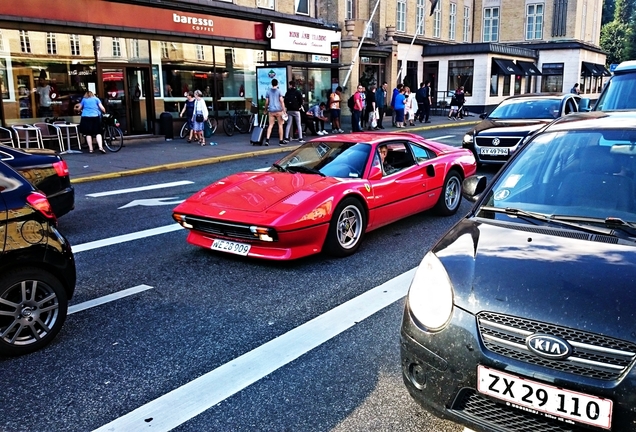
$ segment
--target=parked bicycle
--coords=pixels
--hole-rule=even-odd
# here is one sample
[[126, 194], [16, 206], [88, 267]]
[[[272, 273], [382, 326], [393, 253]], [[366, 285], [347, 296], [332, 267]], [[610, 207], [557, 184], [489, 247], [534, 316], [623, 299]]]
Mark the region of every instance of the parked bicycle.
[[[218, 123], [216, 118], [211, 115], [209, 115], [207, 120], [208, 126], [211, 132], [210, 136], [211, 135], [213, 135], [216, 131], [218, 127]], [[189, 136], [190, 132], [190, 128], [187, 120], [183, 125], [180, 131], [180, 138], [183, 139]]]
[[225, 119], [223, 124], [225, 133], [229, 136], [233, 136], [236, 130], [243, 134], [248, 133], [250, 129], [250, 119], [248, 114], [244, 111], [235, 110], [234, 114], [232, 114], [228, 111]]
[[120, 128], [120, 124], [118, 120], [111, 114], [102, 114], [102, 135], [104, 144], [109, 151], [114, 152], [118, 152], [123, 146], [123, 134]]

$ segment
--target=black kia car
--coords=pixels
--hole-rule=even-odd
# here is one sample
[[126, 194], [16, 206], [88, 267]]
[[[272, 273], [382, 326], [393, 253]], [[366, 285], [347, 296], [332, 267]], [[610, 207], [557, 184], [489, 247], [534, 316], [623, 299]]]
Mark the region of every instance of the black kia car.
[[404, 381], [412, 397], [430, 412], [481, 432], [504, 431], [636, 431], [636, 186], [636, 112], [593, 112], [562, 117], [531, 138], [494, 177], [490, 186], [481, 175], [465, 178], [462, 190], [465, 197], [476, 202], [469, 214], [455, 225], [424, 257], [409, 288], [401, 329], [401, 360]]
[[471, 150], [479, 164], [503, 164], [513, 155], [525, 138], [530, 136], [555, 119], [578, 111], [580, 96], [573, 94], [523, 94], [505, 99], [490, 114], [481, 114], [482, 121], [475, 126], [464, 135], [461, 146]]
[[0, 160], [16, 170], [36, 188], [45, 194], [57, 218], [66, 214], [74, 208], [74, 189], [71, 183], [69, 171], [67, 164], [57, 153], [48, 149], [18, 149], [0, 144]]
[[50, 343], [60, 330], [66, 318], [68, 303], [74, 292], [76, 280], [75, 263], [70, 244], [56, 228], [56, 217], [45, 195], [36, 189], [24, 178], [5, 163], [0, 162], [0, 355], [9, 356], [26, 354], [41, 348]]

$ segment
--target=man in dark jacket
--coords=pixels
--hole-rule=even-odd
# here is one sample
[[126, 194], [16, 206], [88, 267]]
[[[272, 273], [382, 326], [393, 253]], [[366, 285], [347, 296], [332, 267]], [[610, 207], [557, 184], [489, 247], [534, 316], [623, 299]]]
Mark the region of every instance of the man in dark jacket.
[[386, 105], [387, 90], [388, 86], [387, 82], [384, 82], [381, 87], [375, 93], [375, 100], [379, 115], [377, 121], [377, 129], [384, 129], [382, 123], [385, 111]]
[[430, 81], [428, 80], [421, 84], [416, 94], [416, 99], [418, 103], [418, 118], [420, 123], [424, 122], [426, 123], [430, 123], [430, 110], [431, 104], [430, 85]]
[[290, 141], [294, 134], [290, 134], [293, 122], [295, 122], [298, 132], [299, 143], [304, 143], [301, 120], [301, 115], [300, 111], [303, 105], [303, 97], [300, 91], [296, 89], [294, 81], [290, 81], [288, 90], [284, 97], [285, 105], [287, 109], [288, 118], [285, 133], [285, 140]]

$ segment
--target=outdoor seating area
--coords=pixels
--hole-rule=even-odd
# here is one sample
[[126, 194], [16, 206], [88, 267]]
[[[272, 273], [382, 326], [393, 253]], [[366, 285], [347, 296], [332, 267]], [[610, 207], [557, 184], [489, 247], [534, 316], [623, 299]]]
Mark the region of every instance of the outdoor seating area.
[[[77, 124], [64, 121], [56, 121], [54, 122], [37, 122], [30, 124], [14, 124], [7, 127], [0, 127], [0, 144], [2, 144], [16, 148], [38, 148], [43, 149], [48, 148], [63, 153], [72, 153], [81, 151], [81, 145], [80, 136]], [[72, 145], [76, 140], [78, 150], [72, 150]]]

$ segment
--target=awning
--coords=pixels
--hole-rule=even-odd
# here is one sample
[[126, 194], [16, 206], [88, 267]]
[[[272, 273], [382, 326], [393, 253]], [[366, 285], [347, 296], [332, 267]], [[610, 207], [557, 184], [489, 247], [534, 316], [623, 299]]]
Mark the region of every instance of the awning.
[[516, 66], [517, 65], [524, 73], [522, 74], [528, 76], [533, 75], [542, 75], [537, 66], [532, 62], [526, 62], [517, 60]]
[[596, 76], [594, 77], [603, 76], [611, 76], [611, 73], [603, 66], [605, 65], [596, 64], [588, 62], [582, 62], [582, 75], [587, 76]]
[[499, 72], [498, 75], [520, 75], [524, 73], [510, 60], [493, 58], [493, 73], [497, 68]]

